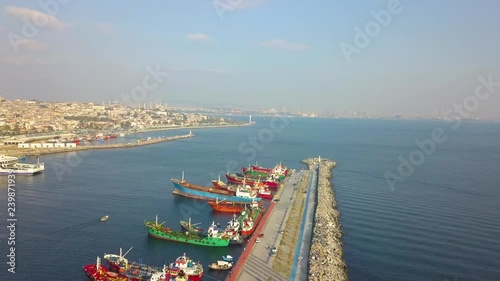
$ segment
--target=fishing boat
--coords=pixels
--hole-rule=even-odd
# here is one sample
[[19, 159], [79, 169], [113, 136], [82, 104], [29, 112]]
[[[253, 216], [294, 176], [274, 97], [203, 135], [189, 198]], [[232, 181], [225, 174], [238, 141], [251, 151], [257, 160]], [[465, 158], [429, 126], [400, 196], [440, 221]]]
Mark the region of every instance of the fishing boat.
[[251, 235], [253, 233], [261, 218], [263, 213], [263, 209], [260, 205], [256, 204], [252, 204], [252, 207], [248, 210], [243, 210], [240, 214], [238, 218], [238, 220], [240, 223], [241, 230], [241, 234], [243, 237], [247, 237]]
[[208, 267], [213, 270], [227, 270], [231, 269], [233, 265], [232, 262], [222, 261], [217, 261], [217, 262], [210, 264]]
[[127, 281], [129, 280], [125, 277], [119, 276], [117, 273], [109, 271], [105, 266], [101, 264], [101, 260], [98, 256], [96, 262], [97, 263], [83, 266], [83, 270], [88, 279], [92, 280], [93, 281]]
[[190, 232], [174, 231], [169, 228], [163, 226], [163, 223], [159, 224], [158, 221], [157, 215], [155, 221], [145, 221], [145, 226], [147, 230], [149, 236], [160, 239], [198, 245], [213, 247], [224, 247], [229, 245], [229, 236], [223, 232], [219, 231], [217, 227], [213, 221], [212, 225], [209, 227], [208, 231], [207, 236], [201, 236], [188, 233]]
[[[226, 178], [229, 183], [240, 184], [244, 182], [248, 185], [253, 186], [260, 180], [256, 179], [250, 179], [243, 176], [245, 175], [239, 174], [225, 174]], [[279, 182], [278, 182], [270, 177], [269, 176], [266, 180], [262, 181], [261, 182], [263, 186], [270, 188], [277, 189], [279, 186]]]
[[27, 175], [33, 175], [38, 174], [44, 171], [44, 163], [39, 163], [39, 157], [37, 157], [37, 163], [33, 164], [21, 163], [17, 162], [20, 160], [16, 157], [10, 156], [0, 155], [0, 175], [3, 174]]
[[[184, 177], [180, 180], [176, 179], [172, 179], [173, 184], [174, 188], [173, 193], [174, 194], [196, 199], [207, 200], [212, 200], [217, 199], [229, 201], [239, 203], [248, 203], [255, 199], [249, 197], [245, 197], [246, 193], [242, 192], [238, 195], [238, 191], [235, 192], [227, 190], [223, 190], [211, 187], [206, 187], [193, 184], [184, 181]], [[261, 200], [259, 197], [255, 200]]]
[[194, 262], [184, 253], [183, 255], [177, 258], [174, 262], [169, 265], [167, 269], [166, 280], [180, 280], [179, 277], [184, 278], [188, 278], [185, 280], [196, 281], [201, 280], [204, 272], [203, 267], [199, 262]]
[[215, 199], [217, 200], [211, 200], [207, 201], [210, 206], [211, 206], [212, 210], [221, 212], [234, 213], [238, 213], [242, 211], [249, 204], [245, 203], [239, 203], [228, 201], [222, 200], [218, 200], [218, 198]]
[[233, 261], [233, 257], [230, 255], [225, 255], [227, 256], [222, 256], [223, 261], [229, 262]]
[[191, 234], [198, 235], [202, 235], [203, 233], [203, 228], [202, 228], [195, 226], [201, 223], [192, 224], [191, 222], [191, 218], [188, 218], [190, 219], [186, 222], [181, 220], [180, 223], [182, 230], [185, 231], [189, 232]]
[[99, 220], [102, 222], [106, 221], [110, 218], [108, 217], [110, 216], [106, 215]]

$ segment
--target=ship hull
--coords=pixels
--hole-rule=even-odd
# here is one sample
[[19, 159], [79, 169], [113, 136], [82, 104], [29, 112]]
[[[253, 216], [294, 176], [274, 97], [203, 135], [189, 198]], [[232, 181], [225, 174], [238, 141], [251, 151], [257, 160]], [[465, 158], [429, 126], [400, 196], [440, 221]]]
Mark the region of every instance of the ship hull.
[[[252, 209], [252, 213], [250, 215], [253, 220], [253, 225], [251, 229], [241, 229], [241, 235], [245, 238], [246, 238], [252, 235], [260, 221], [264, 211], [261, 207], [258, 207], [258, 209], [256, 208]], [[241, 225], [243, 225], [243, 222], [244, 218], [240, 220], [241, 222], [240, 226]], [[255, 212], [258, 212], [256, 215]]]
[[149, 236], [156, 238], [165, 240], [178, 242], [199, 245], [203, 246], [216, 247], [227, 247], [229, 244], [229, 239], [225, 239], [210, 237], [203, 237], [191, 235], [183, 235], [177, 232], [165, 231], [155, 229], [146, 225], [146, 228]]
[[245, 209], [246, 204], [238, 203], [234, 203], [230, 204], [226, 202], [221, 202], [217, 203], [216, 201], [208, 201], [208, 203], [214, 211], [232, 213], [238, 213]]
[[[261, 171], [251, 170], [245, 167], [242, 168], [242, 173], [245, 175], [249, 175], [247, 176], [255, 178], [262, 177], [267, 177], [271, 175], [273, 173], [269, 172]], [[282, 174], [278, 176], [279, 181], [283, 181], [285, 177], [286, 176]]]
[[262, 193], [258, 193], [258, 195], [256, 195], [260, 198], [265, 199], [271, 199], [273, 198], [273, 194], [269, 193], [270, 194]]
[[[225, 175], [228, 182], [236, 184], [243, 184], [244, 178], [242, 178], [227, 174]], [[265, 187], [276, 189], [279, 187], [279, 183], [278, 182], [270, 181], [261, 181], [261, 184]], [[253, 186], [258, 182], [250, 179], [246, 179], [245, 182], [245, 184]]]
[[183, 186], [174, 180], [173, 182], [174, 188], [173, 194], [179, 195], [191, 198], [203, 200], [220, 200], [229, 201], [237, 203], [251, 203], [253, 199], [253, 201], [260, 201], [262, 198], [250, 198], [240, 197], [232, 195], [226, 195], [218, 193], [209, 192], [217, 189], [210, 189], [206, 188], [207, 191], [203, 191]]

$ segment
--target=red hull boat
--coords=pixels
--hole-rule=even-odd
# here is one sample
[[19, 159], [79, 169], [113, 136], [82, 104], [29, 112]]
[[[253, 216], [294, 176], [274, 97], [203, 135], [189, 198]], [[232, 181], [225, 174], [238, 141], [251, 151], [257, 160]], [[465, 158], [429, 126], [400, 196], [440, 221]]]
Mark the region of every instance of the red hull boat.
[[[225, 174], [226, 178], [228, 182], [237, 184], [241, 184], [245, 183], [245, 184], [253, 186], [257, 184], [259, 182], [258, 180], [254, 180], [243, 177], [238, 176], [235, 174]], [[279, 183], [275, 181], [270, 180], [266, 180], [264, 181], [260, 181], [261, 185], [265, 187], [277, 189], [279, 187]]]

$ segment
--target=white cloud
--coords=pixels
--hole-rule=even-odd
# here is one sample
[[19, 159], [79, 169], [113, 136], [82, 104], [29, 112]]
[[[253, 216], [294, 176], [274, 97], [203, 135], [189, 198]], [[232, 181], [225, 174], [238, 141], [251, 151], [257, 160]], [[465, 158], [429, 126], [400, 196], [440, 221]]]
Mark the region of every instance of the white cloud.
[[55, 17], [39, 11], [27, 8], [23, 8], [11, 6], [4, 9], [4, 14], [20, 19], [25, 18], [31, 21], [35, 25], [39, 27], [47, 26], [55, 29], [62, 30], [71, 26], [71, 24], [65, 23], [61, 21]]
[[47, 44], [41, 41], [32, 39], [22, 39], [15, 42], [17, 48], [22, 49], [34, 51], [42, 50], [47, 48], [48, 46]]
[[188, 34], [187, 37], [189, 40], [194, 41], [201, 41], [206, 42], [211, 40], [211, 39], [208, 35], [201, 33], [197, 33], [195, 34]]
[[97, 23], [95, 26], [96, 31], [100, 33], [108, 35], [113, 34], [113, 28], [110, 23], [103, 22], [101, 23]]
[[309, 48], [309, 46], [305, 44], [299, 43], [292, 43], [282, 39], [273, 39], [273, 40], [261, 42], [258, 44], [262, 47], [276, 48], [279, 49], [297, 51], [305, 50], [305, 49]]

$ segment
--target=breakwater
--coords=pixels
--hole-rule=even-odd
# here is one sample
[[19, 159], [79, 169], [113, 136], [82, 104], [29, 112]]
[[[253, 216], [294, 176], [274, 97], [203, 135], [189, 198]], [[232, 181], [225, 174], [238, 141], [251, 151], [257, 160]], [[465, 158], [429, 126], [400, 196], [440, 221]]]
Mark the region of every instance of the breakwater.
[[88, 150], [107, 149], [113, 149], [128, 148], [149, 145], [164, 142], [194, 137], [194, 134], [187, 134], [185, 135], [180, 135], [169, 137], [162, 137], [154, 138], [147, 140], [139, 140], [134, 142], [126, 143], [114, 144], [92, 145], [85, 146], [67, 147], [55, 148], [57, 147], [47, 148], [31, 148], [5, 147], [0, 147], [0, 154], [4, 155], [20, 157], [24, 155], [25, 156], [32, 156], [46, 154], [50, 154], [68, 152], [72, 152]]
[[[314, 224], [311, 245], [308, 262], [308, 280], [314, 281], [327, 280], [334, 280], [339, 281], [348, 280], [346, 263], [343, 258], [343, 249], [341, 225], [339, 220], [340, 214], [338, 211], [332, 184], [330, 180], [332, 177], [332, 169], [337, 165], [334, 161], [327, 159], [320, 159], [319, 166], [317, 186], [317, 202], [314, 217]], [[300, 161], [307, 165], [310, 171], [316, 169], [319, 158], [310, 158]]]

